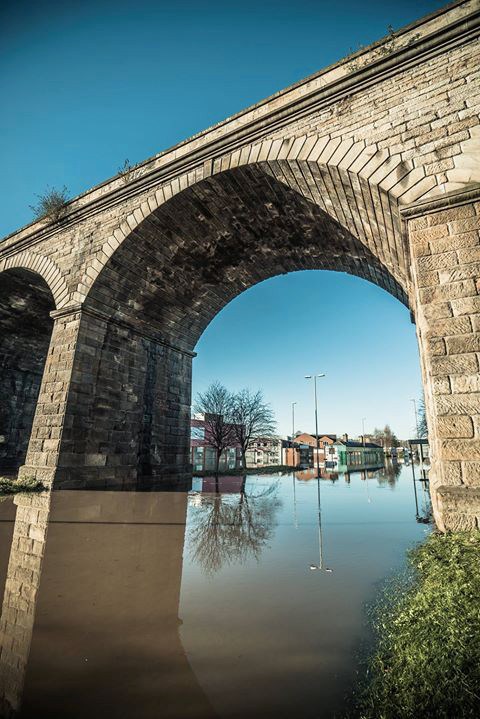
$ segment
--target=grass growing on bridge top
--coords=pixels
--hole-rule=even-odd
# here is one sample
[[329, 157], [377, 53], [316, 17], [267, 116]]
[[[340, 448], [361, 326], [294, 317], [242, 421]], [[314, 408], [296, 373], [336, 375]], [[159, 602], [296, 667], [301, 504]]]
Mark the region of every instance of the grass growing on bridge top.
[[480, 717], [480, 531], [450, 533], [446, 535], [432, 533], [424, 543], [410, 551], [408, 576], [391, 582], [373, 612], [374, 627], [377, 638], [376, 648], [368, 663], [365, 687], [359, 699], [357, 716], [367, 719], [408, 719], [413, 718], [458, 719]]

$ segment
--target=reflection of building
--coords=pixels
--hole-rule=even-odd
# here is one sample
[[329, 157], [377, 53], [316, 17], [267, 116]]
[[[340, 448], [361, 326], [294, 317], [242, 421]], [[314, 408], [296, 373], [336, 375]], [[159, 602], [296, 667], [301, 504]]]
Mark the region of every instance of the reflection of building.
[[279, 438], [273, 437], [261, 437], [252, 441], [246, 453], [246, 459], [247, 467], [278, 465], [282, 464], [282, 442]]
[[344, 438], [334, 442], [330, 449], [329, 462], [337, 468], [372, 467], [383, 465], [384, 461], [384, 452], [381, 446], [372, 442], [362, 442], [350, 440]]
[[[216, 450], [212, 443], [209, 415], [201, 417], [196, 417], [191, 419], [191, 459], [193, 467], [193, 471], [207, 471], [216, 469]], [[232, 438], [229, 446], [222, 452], [219, 462], [219, 468], [222, 472], [228, 469], [236, 469], [242, 467], [241, 449], [237, 441]], [[230, 428], [233, 425], [225, 425]]]
[[329, 459], [330, 449], [335, 441], [337, 436], [334, 434], [318, 434], [318, 457], [317, 454], [317, 435], [315, 434], [301, 433], [295, 437], [295, 442], [306, 445], [310, 448], [310, 463], [317, 465], [317, 463], [322, 463]]

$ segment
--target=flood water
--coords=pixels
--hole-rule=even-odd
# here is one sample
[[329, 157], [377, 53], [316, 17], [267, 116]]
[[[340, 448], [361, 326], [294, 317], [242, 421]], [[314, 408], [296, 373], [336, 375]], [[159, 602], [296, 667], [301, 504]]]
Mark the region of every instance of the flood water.
[[410, 466], [332, 476], [317, 480], [312, 471], [285, 476], [269, 475], [208, 479], [194, 478], [191, 492], [141, 492], [58, 491], [48, 495], [22, 495], [0, 502], [0, 594], [4, 597], [1, 618], [0, 699], [3, 715], [34, 718], [109, 717], [130, 719], [287, 718], [304, 719], [342, 717], [357, 668], [359, 646], [368, 639], [365, 610], [383, 580], [403, 564], [406, 548], [425, 538], [428, 527], [415, 521], [426, 509], [422, 482], [417, 482], [417, 510]]

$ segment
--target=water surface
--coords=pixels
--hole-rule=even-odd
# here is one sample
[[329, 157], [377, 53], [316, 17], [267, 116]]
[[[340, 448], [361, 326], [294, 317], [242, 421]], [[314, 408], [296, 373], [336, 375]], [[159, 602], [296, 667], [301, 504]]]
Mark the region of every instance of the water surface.
[[147, 493], [74, 491], [20, 497], [0, 503], [0, 592], [5, 589], [1, 622], [0, 692], [4, 715], [12, 708], [22, 717], [96, 717], [196, 719], [202, 718], [289, 717], [305, 718], [341, 716], [356, 673], [358, 646], [368, 638], [364, 609], [385, 577], [403, 564], [406, 548], [425, 537], [426, 527], [415, 520], [424, 511], [422, 485], [417, 483], [417, 513], [410, 466], [385, 470], [329, 476], [318, 481], [310, 470], [295, 476], [254, 476], [193, 480], [192, 491]]

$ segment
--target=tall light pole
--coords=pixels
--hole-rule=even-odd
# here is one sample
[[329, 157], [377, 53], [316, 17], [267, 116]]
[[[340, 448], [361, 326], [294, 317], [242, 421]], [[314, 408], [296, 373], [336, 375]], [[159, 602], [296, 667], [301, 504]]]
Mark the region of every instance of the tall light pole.
[[295, 406], [298, 402], [292, 402], [292, 462], [293, 462], [292, 466], [296, 466], [294, 461], [295, 457], [294, 443], [295, 433]]
[[362, 419], [362, 441], [364, 453], [364, 460], [365, 458], [365, 422], [366, 418], [364, 416]]
[[417, 411], [416, 400], [415, 399], [411, 399], [412, 403], [413, 401], [415, 416], [416, 436], [417, 440], [419, 438], [419, 434], [418, 417]]
[[317, 385], [316, 380], [318, 376], [318, 378], [325, 377], [325, 373], [314, 375], [306, 375], [305, 378], [314, 380], [314, 392], [315, 414], [315, 422], [316, 444], [317, 470], [317, 478], [321, 477], [320, 476], [319, 457], [319, 447], [318, 424], [318, 418], [317, 395]]

